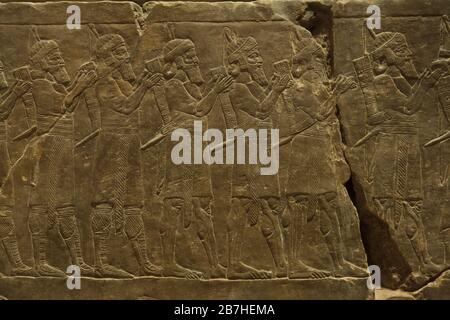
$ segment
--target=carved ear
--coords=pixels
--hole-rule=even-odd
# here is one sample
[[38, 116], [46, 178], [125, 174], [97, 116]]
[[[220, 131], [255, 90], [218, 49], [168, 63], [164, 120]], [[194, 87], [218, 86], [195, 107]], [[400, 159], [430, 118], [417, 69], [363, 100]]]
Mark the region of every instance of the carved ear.
[[236, 44], [237, 42], [237, 36], [235, 32], [228, 27], [225, 27], [224, 30], [224, 37], [227, 42], [230, 42]]
[[167, 62], [163, 67], [163, 68], [162, 72], [166, 80], [169, 80], [175, 76], [177, 69], [175, 62]]

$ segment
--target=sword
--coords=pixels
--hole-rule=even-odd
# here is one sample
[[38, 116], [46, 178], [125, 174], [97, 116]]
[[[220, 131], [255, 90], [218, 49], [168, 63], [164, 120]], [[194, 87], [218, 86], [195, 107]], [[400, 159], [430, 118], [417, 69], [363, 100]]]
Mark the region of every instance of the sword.
[[[11, 140], [14, 142], [27, 138], [34, 134], [37, 130], [36, 120], [34, 115], [36, 108], [34, 99], [30, 90], [29, 92], [25, 93], [21, 98], [25, 108], [25, 112], [29, 128], [17, 135]], [[32, 82], [32, 80], [28, 66], [24, 66], [11, 71], [16, 79], [24, 81]]]
[[167, 123], [163, 125], [157, 134], [140, 147], [141, 150], [145, 150], [150, 147], [156, 144], [165, 138], [169, 132], [173, 131], [176, 127], [174, 122], [171, 120]]
[[13, 143], [14, 142], [27, 138], [31, 136], [36, 132], [38, 126], [34, 125], [29, 128], [16, 136], [12, 138]]
[[447, 131], [447, 132], [443, 134], [438, 137], [431, 140], [424, 145], [424, 147], [429, 147], [439, 143], [441, 143], [450, 139], [450, 130]]
[[[153, 137], [141, 146], [141, 150], [144, 150], [156, 144], [167, 136], [167, 134], [173, 130], [176, 127], [171, 115], [167, 100], [166, 100], [164, 87], [160, 86], [154, 86], [152, 89], [156, 102], [157, 107], [161, 116], [163, 124], [159, 132]], [[145, 62], [146, 68], [150, 73], [162, 73], [162, 63], [161, 58], [156, 58]]]
[[83, 138], [78, 142], [75, 144], [75, 148], [77, 148], [84, 145], [85, 144], [89, 141], [96, 137], [100, 133], [101, 129], [96, 129], [96, 130], [92, 132], [88, 135]]
[[376, 127], [370, 131], [363, 137], [355, 143], [354, 148], [359, 146], [363, 144], [373, 137], [377, 135], [381, 132], [381, 128], [380, 127]]

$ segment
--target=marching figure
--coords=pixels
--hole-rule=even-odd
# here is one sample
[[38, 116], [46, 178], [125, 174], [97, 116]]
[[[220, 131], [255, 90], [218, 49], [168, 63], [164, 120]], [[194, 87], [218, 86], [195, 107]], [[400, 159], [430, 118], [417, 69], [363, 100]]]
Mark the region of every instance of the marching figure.
[[419, 269], [423, 274], [431, 275], [439, 271], [440, 267], [434, 264], [428, 251], [426, 235], [422, 219], [423, 198], [422, 181], [422, 167], [417, 125], [415, 113], [427, 95], [426, 92], [433, 87], [437, 80], [436, 73], [430, 74], [424, 73], [420, 80], [412, 60], [412, 53], [403, 34], [396, 32], [384, 32], [377, 34], [369, 30], [374, 41], [374, 50], [360, 58], [354, 60], [354, 65], [366, 104], [367, 118], [367, 123], [371, 128], [367, 134], [355, 144], [355, 148], [372, 138], [376, 140], [371, 162], [373, 166], [373, 180], [372, 187], [373, 201], [380, 218], [387, 222], [395, 234], [404, 230], [419, 261]]
[[338, 124], [335, 114], [337, 100], [341, 94], [351, 88], [352, 80], [339, 75], [332, 87], [326, 69], [326, 52], [307, 30], [297, 29], [291, 35], [291, 42], [293, 51], [291, 73], [295, 83], [283, 93], [282, 98], [289, 119], [290, 135], [287, 139], [290, 144], [290, 152], [288, 172], [288, 179], [286, 187], [287, 205], [282, 217], [285, 236], [285, 243], [288, 254], [290, 278], [301, 278], [306, 277], [319, 278], [329, 276], [330, 272], [315, 269], [302, 262], [299, 256], [306, 224], [318, 214], [320, 229], [323, 236], [333, 263], [335, 276], [345, 276], [366, 275], [365, 271], [344, 259], [344, 247], [338, 215], [337, 172], [334, 164], [333, 155], [337, 156], [337, 152], [332, 143], [332, 134]]
[[[264, 270], [259, 270], [241, 262], [241, 249], [244, 242], [245, 229], [247, 225], [259, 225], [261, 232], [267, 243], [273, 259], [276, 277], [285, 277], [287, 273], [287, 267], [283, 252], [281, 232], [278, 217], [283, 210], [280, 197], [278, 174], [262, 176], [260, 172], [260, 165], [246, 164], [234, 164], [232, 168], [232, 192], [231, 207], [228, 217], [228, 264], [227, 275], [228, 279], [259, 279], [272, 277], [272, 273]], [[286, 75], [275, 82], [270, 90], [266, 89], [268, 82], [262, 66], [263, 60], [259, 51], [258, 44], [253, 37], [240, 37], [227, 26], [224, 30], [224, 65], [229, 75], [233, 77], [234, 81], [230, 89], [220, 95], [220, 101], [227, 129], [239, 128], [245, 130], [249, 128], [261, 128], [268, 129], [272, 128], [271, 113], [280, 95], [287, 86], [290, 78]]]
[[31, 276], [34, 275], [33, 269], [24, 264], [21, 258], [19, 251], [14, 220], [13, 215], [15, 202], [14, 199], [14, 189], [11, 171], [11, 166], [7, 143], [8, 139], [7, 132], [7, 120], [18, 100], [31, 89], [31, 83], [19, 80], [9, 87], [5, 76], [3, 63], [0, 60], [0, 90], [2, 94], [0, 98], [0, 240], [3, 245], [12, 267], [11, 271], [11, 275]]
[[[175, 257], [176, 236], [180, 219], [182, 217], [185, 227], [189, 226], [192, 219], [197, 231], [197, 234], [203, 245], [208, 261], [210, 278], [225, 278], [225, 269], [219, 263], [211, 209], [212, 195], [209, 166], [205, 164], [174, 164], [171, 158], [171, 153], [175, 143], [167, 140], [165, 144], [165, 178], [163, 192], [163, 198], [164, 204], [160, 229], [163, 251], [163, 272], [164, 276], [184, 277], [190, 279], [195, 279], [203, 277], [200, 272], [183, 267], [178, 264]], [[227, 89], [232, 80], [229, 76], [219, 80], [202, 92], [203, 79], [199, 67], [199, 63], [194, 44], [190, 39], [173, 39], [164, 46], [161, 68], [166, 81], [162, 87], [158, 86], [154, 88], [154, 94], [165, 126], [169, 125], [174, 129], [187, 129], [193, 137], [194, 120], [201, 120], [203, 128], [207, 127], [207, 115], [215, 104], [218, 94]], [[193, 209], [193, 219], [189, 212]]]
[[70, 254], [72, 264], [79, 266], [83, 275], [93, 276], [93, 268], [86, 264], [83, 260], [74, 202], [74, 135], [74, 127], [72, 111], [75, 107], [81, 94], [93, 81], [95, 74], [89, 74], [77, 77], [76, 81], [67, 89], [70, 79], [65, 67], [65, 62], [61, 54], [58, 44], [53, 40], [41, 40], [33, 27], [34, 41], [29, 51], [30, 67], [30, 76], [32, 80], [32, 100], [26, 103], [35, 105], [34, 115], [38, 138], [36, 147], [39, 152], [34, 175], [37, 179], [31, 192], [30, 203], [29, 227], [31, 232], [36, 270], [40, 276], [65, 276], [64, 272], [50, 265], [47, 260], [48, 240], [48, 230], [56, 224], [60, 234], [63, 239]]
[[441, 215], [441, 224], [440, 231], [445, 249], [445, 263], [450, 266], [450, 187], [449, 183], [450, 169], [450, 135], [450, 21], [448, 16], [443, 16], [441, 22], [441, 42], [438, 54], [438, 58], [432, 62], [430, 69], [425, 72], [422, 81], [429, 81], [438, 78], [435, 88], [435, 92], [440, 107], [439, 116], [439, 136], [429, 141], [425, 145], [425, 152], [429, 152], [431, 147], [438, 148], [439, 174], [440, 174], [439, 185], [443, 192], [440, 203]]
[[88, 107], [99, 111], [100, 121], [93, 126], [99, 126], [97, 138], [93, 172], [94, 180], [94, 193], [92, 219], [92, 229], [94, 234], [95, 254], [95, 268], [98, 276], [123, 278], [132, 277], [129, 273], [114, 266], [109, 263], [110, 247], [110, 237], [113, 230], [119, 234], [124, 233], [131, 244], [135, 256], [139, 264], [142, 275], [161, 275], [161, 268], [152, 264], [148, 257], [144, 225], [142, 217], [142, 213], [144, 202], [140, 146], [140, 141], [138, 133], [138, 115], [137, 111], [145, 92], [161, 80], [159, 75], [146, 75], [133, 87], [135, 78], [125, 40], [119, 34], [107, 34], [99, 36], [93, 28], [96, 38], [95, 49], [95, 58], [97, 79], [94, 85], [86, 90], [85, 97]]

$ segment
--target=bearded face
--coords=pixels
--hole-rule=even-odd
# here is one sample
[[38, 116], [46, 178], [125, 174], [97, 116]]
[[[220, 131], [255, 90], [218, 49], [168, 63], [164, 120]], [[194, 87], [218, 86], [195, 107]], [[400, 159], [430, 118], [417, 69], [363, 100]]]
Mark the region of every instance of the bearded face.
[[322, 56], [314, 54], [310, 54], [306, 55], [297, 55], [293, 57], [292, 64], [292, 69], [291, 71], [292, 75], [295, 79], [299, 79], [303, 77], [307, 76], [311, 78], [318, 79], [325, 81], [328, 79], [327, 74]]
[[[260, 54], [258, 49], [256, 48], [250, 52], [246, 54], [245, 58], [246, 62], [246, 68], [247, 70], [250, 74], [253, 80], [263, 87], [267, 86], [268, 85], [268, 81], [266, 76], [262, 65], [263, 63], [263, 59]], [[243, 69], [244, 71], [244, 68], [240, 68]]]
[[195, 48], [191, 48], [180, 57], [177, 61], [177, 67], [184, 71], [190, 82], [195, 84], [199, 86], [203, 84], [204, 82], [199, 66], [199, 60], [195, 50]]
[[118, 70], [124, 80], [131, 82], [135, 81], [136, 77], [134, 71], [130, 62], [130, 57], [127, 49], [124, 43], [115, 48], [111, 53], [112, 61], [109, 62], [109, 66], [113, 68]]
[[45, 71], [49, 72], [54, 78], [56, 82], [63, 85], [67, 85], [70, 81], [70, 77], [65, 66], [65, 62], [60, 51], [58, 50], [54, 50], [48, 54], [45, 58]]
[[386, 49], [391, 51], [386, 55], [386, 61], [388, 65], [393, 65], [397, 67], [402, 74], [406, 79], [416, 79], [418, 76], [417, 72], [413, 63], [412, 57], [412, 53], [408, 46], [406, 42], [402, 41], [403, 42], [398, 42], [394, 45]]

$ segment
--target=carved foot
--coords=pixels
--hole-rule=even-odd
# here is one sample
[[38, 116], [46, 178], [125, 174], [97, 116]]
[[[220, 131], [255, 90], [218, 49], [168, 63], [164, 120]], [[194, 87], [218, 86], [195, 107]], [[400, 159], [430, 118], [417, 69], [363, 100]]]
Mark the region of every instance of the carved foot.
[[183, 278], [191, 280], [195, 280], [204, 279], [204, 276], [202, 272], [185, 268], [177, 264], [163, 268], [163, 275], [166, 277], [174, 277]]
[[215, 266], [211, 267], [210, 274], [210, 278], [213, 279], [226, 278], [226, 268], [219, 264], [218, 264]]
[[97, 275], [96, 274], [95, 269], [91, 266], [85, 263], [85, 262], [81, 262], [79, 266], [80, 268], [81, 276], [93, 277]]
[[111, 265], [107, 264], [103, 264], [101, 267], [97, 267], [96, 270], [96, 274], [98, 277], [105, 278], [122, 278], [126, 279], [135, 277], [133, 275], [125, 271]]
[[149, 276], [162, 276], [163, 271], [162, 267], [158, 266], [155, 265], [149, 262], [147, 262], [142, 266], [141, 271], [144, 275]]
[[409, 292], [414, 291], [420, 288], [428, 279], [423, 273], [419, 272], [412, 272], [406, 279], [400, 287], [401, 290], [407, 291]]
[[301, 262], [297, 262], [297, 264], [290, 269], [289, 274], [289, 278], [292, 279], [322, 279], [331, 276], [331, 272], [323, 270], [320, 270], [309, 266]]
[[433, 276], [439, 273], [443, 270], [443, 267], [434, 263], [430, 258], [429, 260], [424, 263], [420, 268], [420, 271], [427, 276]]
[[39, 276], [52, 277], [66, 277], [66, 274], [62, 271], [46, 263], [44, 263], [36, 266], [36, 271]]
[[227, 278], [230, 279], [234, 280], [241, 279], [271, 279], [272, 277], [272, 273], [271, 271], [261, 270], [251, 267], [243, 263], [240, 263], [235, 265], [228, 268], [227, 274]]
[[24, 264], [12, 269], [11, 272], [11, 276], [30, 276], [32, 277], [37, 276], [37, 275], [36, 271], [32, 268]]
[[355, 265], [354, 264], [344, 260], [344, 263], [337, 268], [333, 274], [337, 277], [368, 277], [369, 275], [366, 269], [360, 267]]
[[288, 271], [287, 266], [280, 266], [282, 267], [277, 267], [274, 272], [274, 276], [277, 278], [284, 278], [288, 277]]

